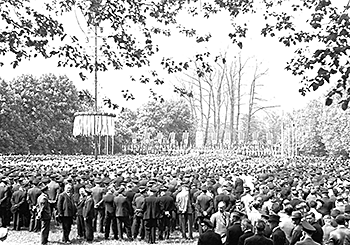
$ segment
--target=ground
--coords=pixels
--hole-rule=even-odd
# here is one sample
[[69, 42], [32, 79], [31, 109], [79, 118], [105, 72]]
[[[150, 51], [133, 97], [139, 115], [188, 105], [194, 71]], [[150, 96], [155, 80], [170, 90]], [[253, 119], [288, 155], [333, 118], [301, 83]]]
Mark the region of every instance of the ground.
[[[40, 244], [40, 232], [38, 233], [29, 232], [26, 230], [16, 231], [12, 231], [10, 227], [7, 239], [2, 242], [0, 240], [0, 245], [4, 244], [9, 245], [18, 245], [22, 244], [29, 245], [36, 245]], [[120, 245], [124, 244], [135, 245], [146, 245], [147, 243], [143, 241], [124, 242], [120, 241], [110, 240], [104, 240], [104, 237], [102, 233], [94, 233], [94, 242], [91, 243], [95, 245]], [[181, 244], [192, 245], [197, 244], [197, 238], [193, 241], [189, 241], [181, 239], [179, 231], [175, 231], [172, 235], [170, 239], [165, 241], [157, 241], [157, 244], [162, 245], [175, 245]], [[49, 245], [53, 245], [64, 244], [61, 240], [62, 236], [62, 229], [59, 227], [52, 224], [49, 236]], [[92, 244], [77, 238], [76, 226], [73, 226], [72, 231], [70, 237], [72, 241], [72, 244], [77, 244], [82, 245]], [[198, 234], [195, 234], [195, 237], [198, 237]]]

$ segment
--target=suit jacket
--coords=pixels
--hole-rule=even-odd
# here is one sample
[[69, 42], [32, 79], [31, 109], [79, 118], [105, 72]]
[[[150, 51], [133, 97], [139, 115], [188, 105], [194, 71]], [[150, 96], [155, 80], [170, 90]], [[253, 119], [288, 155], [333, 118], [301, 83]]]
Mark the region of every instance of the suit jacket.
[[177, 210], [176, 209], [175, 202], [174, 198], [169, 195], [165, 195], [160, 197], [159, 198], [159, 202], [160, 200], [163, 211], [169, 211], [169, 212]]
[[92, 197], [95, 204], [99, 203], [102, 200], [104, 192], [105, 192], [105, 189], [104, 188], [99, 186], [94, 186], [96, 187], [91, 188], [92, 193]]
[[119, 195], [115, 197], [114, 198], [115, 212], [115, 216], [118, 217], [124, 217], [131, 216], [132, 212], [132, 208], [130, 203], [129, 202], [126, 197], [120, 194], [121, 195]]
[[76, 207], [73, 201], [72, 197], [70, 197], [65, 191], [58, 196], [57, 208], [58, 214], [59, 216], [68, 217], [72, 217], [76, 215]]
[[254, 235], [255, 234], [251, 231], [248, 231], [246, 232], [242, 235], [240, 237], [238, 243], [238, 245], [243, 245], [245, 244], [245, 240], [250, 237]]
[[346, 236], [350, 236], [350, 229], [347, 228], [343, 225], [337, 225], [339, 226], [335, 230], [330, 233], [329, 239], [327, 245], [342, 245], [347, 243], [346, 238]]
[[19, 211], [22, 207], [22, 206], [26, 200], [26, 192], [22, 190], [19, 190], [15, 191], [12, 195], [11, 199], [11, 203], [12, 207], [16, 207], [17, 211]]
[[243, 236], [243, 232], [241, 228], [240, 222], [235, 222], [234, 224], [227, 229], [226, 234], [226, 240], [225, 245], [237, 245], [240, 237], [242, 234]]
[[134, 210], [134, 214], [138, 217], [143, 217], [143, 206], [145, 198], [146, 197], [142, 194], [139, 193], [135, 194], [132, 204], [132, 206]]
[[91, 196], [88, 196], [86, 199], [86, 200], [83, 207], [83, 217], [86, 219], [93, 219], [94, 217], [95, 211], [94, 206], [94, 202]]
[[278, 227], [272, 231], [271, 238], [273, 240], [273, 244], [276, 245], [285, 245], [286, 243], [286, 234]]
[[207, 230], [207, 231], [200, 235], [198, 241], [198, 245], [222, 245], [222, 241], [220, 235], [216, 233], [212, 230]]
[[320, 245], [320, 243], [318, 243], [313, 240], [311, 239], [313, 238], [308, 237], [304, 239], [303, 240], [296, 243], [296, 245]]
[[[210, 218], [210, 221], [213, 223], [214, 227], [214, 231], [219, 234], [222, 235], [226, 234], [227, 229], [229, 226], [230, 221], [230, 217], [229, 213], [226, 212], [222, 213], [218, 211], [219, 212], [214, 213]], [[225, 218], [223, 217], [224, 215], [225, 217]]]
[[264, 235], [258, 234], [252, 236], [247, 238], [244, 243], [244, 245], [274, 245], [273, 241], [271, 239], [267, 238]]
[[203, 212], [206, 211], [208, 216], [210, 217], [212, 213], [213, 207], [214, 209], [213, 199], [209, 196], [204, 193], [202, 193], [197, 197], [196, 201], [196, 205], [195, 205], [197, 217], [204, 217]]
[[0, 186], [0, 207], [6, 207], [8, 203], [7, 201], [11, 200], [10, 199], [10, 187], [8, 186]]
[[313, 234], [312, 237], [312, 239], [316, 242], [321, 244], [323, 241], [323, 234], [324, 236], [323, 230], [319, 223], [317, 222], [315, 222], [311, 224], [316, 230]]
[[162, 208], [161, 204], [160, 199], [155, 196], [156, 195], [153, 195], [146, 197], [143, 204], [142, 209], [144, 213], [143, 216], [144, 219], [157, 219], [161, 216]]

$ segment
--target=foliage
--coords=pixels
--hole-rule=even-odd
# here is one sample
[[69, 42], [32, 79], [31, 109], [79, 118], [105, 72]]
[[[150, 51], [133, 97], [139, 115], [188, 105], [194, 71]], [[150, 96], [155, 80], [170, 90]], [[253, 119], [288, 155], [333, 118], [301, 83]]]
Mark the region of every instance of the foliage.
[[70, 80], [64, 76], [57, 77], [51, 74], [42, 76], [38, 79], [30, 75], [24, 75], [10, 82], [1, 81], [0, 92], [1, 109], [0, 114], [0, 151], [4, 153], [37, 154], [72, 154], [81, 151], [85, 151], [84, 147], [91, 148], [90, 142], [82, 137], [79, 141], [72, 136], [73, 124], [73, 116], [75, 112], [85, 110], [92, 105], [80, 100], [78, 91]]

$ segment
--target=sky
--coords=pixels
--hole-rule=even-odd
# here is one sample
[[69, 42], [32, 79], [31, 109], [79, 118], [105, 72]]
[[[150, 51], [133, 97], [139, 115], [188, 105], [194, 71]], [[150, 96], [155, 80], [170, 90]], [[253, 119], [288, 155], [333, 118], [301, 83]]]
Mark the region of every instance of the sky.
[[[247, 22], [249, 29], [248, 36], [243, 43], [243, 49], [239, 50], [236, 45], [232, 44], [226, 33], [232, 28], [228, 15], [224, 13], [205, 19], [197, 17], [193, 18], [185, 14], [181, 16], [180, 21], [197, 29], [199, 33], [212, 35], [211, 41], [198, 47], [194, 41], [187, 38], [180, 34], [175, 34], [170, 37], [160, 37], [156, 40], [161, 50], [151, 61], [158, 61], [162, 56], [172, 57], [176, 60], [183, 60], [190, 57], [203, 50], [207, 50], [213, 53], [227, 52], [229, 57], [235, 57], [240, 51], [243, 59], [249, 57], [261, 63], [261, 69], [268, 69], [268, 73], [258, 82], [264, 86], [259, 87], [259, 95], [266, 100], [265, 105], [276, 105], [285, 111], [302, 108], [309, 101], [323, 95], [329, 87], [325, 86], [316, 92], [309, 93], [304, 97], [297, 91], [300, 87], [298, 79], [284, 69], [287, 63], [293, 56], [293, 49], [287, 48], [275, 38], [265, 38], [258, 34], [262, 22], [260, 18], [255, 16], [247, 16], [236, 21]], [[121, 71], [98, 72], [99, 101], [104, 97], [109, 97], [120, 105], [133, 109], [138, 107], [149, 100], [149, 91], [150, 86], [130, 81], [130, 75], [137, 75], [148, 70], [125, 69]], [[58, 68], [56, 59], [35, 58], [29, 61], [23, 61], [18, 68], [14, 69], [10, 66], [6, 65], [0, 68], [0, 77], [9, 80], [13, 79], [22, 74], [31, 74], [38, 76], [47, 73], [53, 73], [59, 75], [67, 75], [79, 89], [88, 89], [93, 95], [94, 82], [92, 73], [87, 81], [81, 81], [78, 75], [79, 71], [72, 68]], [[64, 16], [62, 20], [65, 28], [68, 32], [78, 36], [82, 43], [87, 46], [92, 45], [91, 40], [87, 42], [86, 35], [90, 35], [84, 27], [84, 17], [76, 12]], [[154, 90], [166, 98], [178, 99], [178, 94], [173, 93], [173, 85], [177, 83], [175, 75], [168, 75], [163, 71], [159, 70], [159, 61], [151, 69], [157, 69], [167, 82], [160, 86], [151, 86]], [[120, 94], [123, 89], [127, 89], [133, 93], [136, 99], [132, 101], [125, 101]], [[252, 75], [253, 63], [250, 70], [247, 70], [246, 80]], [[303, 24], [303, 17], [294, 21]]]

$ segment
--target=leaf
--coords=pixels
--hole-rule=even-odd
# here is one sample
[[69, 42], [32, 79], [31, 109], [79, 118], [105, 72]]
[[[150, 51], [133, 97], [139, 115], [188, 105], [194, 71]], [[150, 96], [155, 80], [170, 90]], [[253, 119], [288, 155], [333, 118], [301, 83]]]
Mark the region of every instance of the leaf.
[[243, 45], [242, 42], [238, 42], [237, 44], [240, 49], [242, 49]]
[[326, 106], [330, 106], [333, 102], [334, 101], [330, 98], [327, 98], [325, 104]]

